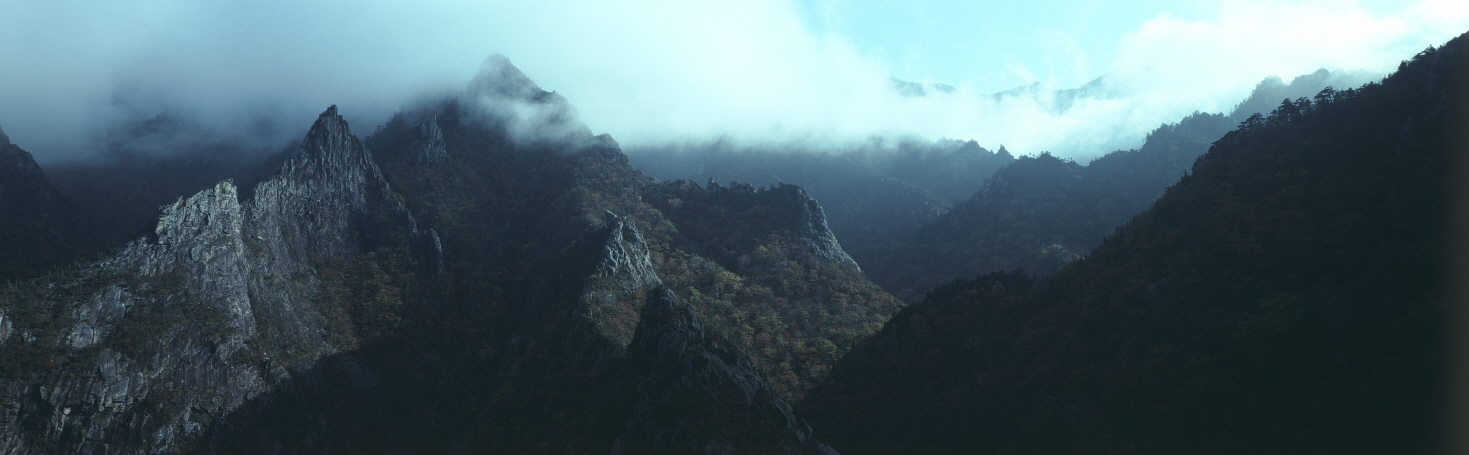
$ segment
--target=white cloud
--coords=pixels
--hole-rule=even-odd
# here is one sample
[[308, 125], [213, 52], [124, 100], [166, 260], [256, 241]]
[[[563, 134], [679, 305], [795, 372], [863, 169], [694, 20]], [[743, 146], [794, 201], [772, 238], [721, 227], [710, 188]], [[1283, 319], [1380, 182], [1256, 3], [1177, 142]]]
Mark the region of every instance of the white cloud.
[[0, 121], [11, 138], [46, 161], [86, 151], [98, 130], [167, 107], [228, 130], [267, 114], [283, 124], [271, 141], [298, 136], [327, 104], [338, 104], [361, 134], [416, 97], [465, 85], [487, 55], [502, 52], [536, 82], [567, 97], [595, 133], [611, 133], [623, 146], [709, 139], [725, 134], [753, 141], [859, 139], [872, 134], [911, 133], [930, 137], [973, 138], [990, 148], [1002, 143], [1021, 154], [1048, 150], [1079, 158], [1134, 144], [1150, 129], [1194, 110], [1227, 110], [1265, 75], [1295, 76], [1318, 68], [1388, 70], [1429, 44], [1439, 44], [1469, 27], [1469, 13], [1456, 1], [1427, 0], [1391, 16], [1374, 16], [1358, 6], [1337, 4], [1226, 1], [1215, 19], [1194, 21], [1159, 15], [1120, 40], [1114, 62], [1088, 61], [1064, 32], [1053, 37], [1057, 60], [1040, 69], [995, 62], [995, 71], [1068, 73], [1110, 69], [1121, 83], [1123, 98], [1082, 102], [1062, 116], [1031, 102], [998, 103], [987, 97], [961, 95], [903, 99], [888, 89], [889, 64], [859, 51], [847, 39], [808, 29], [796, 4], [775, 0], [731, 2], [599, 2], [336, 1], [332, 2], [146, 0], [125, 5], [74, 0], [32, 1], [0, 2]]

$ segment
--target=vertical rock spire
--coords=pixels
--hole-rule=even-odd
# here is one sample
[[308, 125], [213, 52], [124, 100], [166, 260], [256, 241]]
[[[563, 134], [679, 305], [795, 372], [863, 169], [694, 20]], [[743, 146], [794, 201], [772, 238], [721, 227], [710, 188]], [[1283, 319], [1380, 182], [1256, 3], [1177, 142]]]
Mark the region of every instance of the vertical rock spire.
[[411, 155], [416, 163], [423, 165], [433, 165], [440, 164], [447, 160], [447, 150], [442, 131], [438, 123], [438, 115], [433, 115], [418, 127], [416, 139], [412, 147]]

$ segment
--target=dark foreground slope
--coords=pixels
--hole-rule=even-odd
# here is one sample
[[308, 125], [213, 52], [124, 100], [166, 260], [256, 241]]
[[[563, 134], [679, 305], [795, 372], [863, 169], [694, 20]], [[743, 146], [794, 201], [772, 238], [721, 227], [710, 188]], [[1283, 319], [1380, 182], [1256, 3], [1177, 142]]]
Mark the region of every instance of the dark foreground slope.
[[893, 318], [881, 333], [843, 358], [827, 383], [810, 395], [803, 407], [818, 432], [839, 451], [861, 453], [1424, 453], [1435, 444], [1443, 279], [1446, 137], [1463, 125], [1469, 62], [1465, 36], [1415, 57], [1382, 83], [1283, 104], [1270, 117], [1251, 119], [1216, 143], [1155, 206], [1109, 237], [1090, 256], [1036, 282], [1017, 274], [985, 276], [940, 287]]
[[863, 253], [859, 258], [871, 277], [905, 301], [916, 298], [928, 289], [951, 280], [996, 271], [1021, 269], [1034, 275], [1048, 273], [1096, 248], [1102, 238], [1148, 207], [1217, 140], [1264, 105], [1266, 114], [1285, 97], [1303, 93], [1311, 95], [1333, 84], [1350, 83], [1362, 78], [1358, 74], [1322, 71], [1296, 78], [1288, 85], [1273, 77], [1265, 79], [1230, 115], [1195, 113], [1175, 123], [1162, 125], [1149, 134], [1140, 149], [1111, 152], [1084, 165], [1045, 154], [1017, 159], [989, 174], [974, 176], [984, 184], [944, 214], [887, 239], [853, 238], [848, 247]]

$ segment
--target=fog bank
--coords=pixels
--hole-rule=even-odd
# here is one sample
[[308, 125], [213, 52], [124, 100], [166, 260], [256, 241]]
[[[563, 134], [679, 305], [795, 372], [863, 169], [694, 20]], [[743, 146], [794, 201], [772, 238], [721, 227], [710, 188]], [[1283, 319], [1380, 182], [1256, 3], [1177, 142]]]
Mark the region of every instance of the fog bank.
[[[894, 65], [854, 45], [848, 37], [813, 30], [809, 3], [767, 0], [723, 3], [570, 1], [556, 3], [431, 1], [407, 3], [379, 1], [324, 2], [148, 0], [124, 4], [75, 1], [6, 1], [0, 8], [0, 123], [12, 139], [45, 163], [89, 155], [108, 139], [162, 113], [197, 126], [194, 135], [259, 144], [263, 150], [300, 136], [324, 107], [336, 103], [360, 135], [418, 99], [464, 88], [490, 54], [503, 53], [541, 87], [566, 97], [594, 133], [609, 133], [626, 147], [708, 142], [724, 135], [750, 142], [848, 142], [889, 135], [975, 139], [984, 147], [1084, 158], [1117, 148], [1136, 147], [1148, 130], [1194, 111], [1226, 112], [1265, 76], [1292, 77], [1322, 68], [1382, 74], [1430, 44], [1438, 44], [1469, 27], [1469, 8], [1447, 1], [1422, 1], [1385, 13], [1343, 3], [1221, 1], [1213, 18], [1192, 21], [1161, 13], [1118, 39], [1114, 61], [1088, 63], [1106, 83], [1057, 110], [1054, 87], [1038, 87], [1031, 96], [993, 96], [995, 90], [966, 81], [914, 80], [954, 87], [911, 97], [893, 86]], [[1052, 59], [1086, 59], [1061, 47]]]

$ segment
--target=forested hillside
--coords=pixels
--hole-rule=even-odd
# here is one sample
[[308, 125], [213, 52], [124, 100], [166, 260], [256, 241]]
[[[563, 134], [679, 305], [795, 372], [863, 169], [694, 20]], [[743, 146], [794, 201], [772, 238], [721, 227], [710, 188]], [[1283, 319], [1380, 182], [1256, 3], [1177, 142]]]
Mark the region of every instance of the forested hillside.
[[1451, 133], [1463, 124], [1469, 59], [1464, 36], [1414, 57], [1381, 83], [1283, 102], [1269, 116], [1253, 116], [1217, 142], [1154, 206], [1111, 235], [1089, 256], [1037, 281], [1017, 273], [994, 274], [941, 286], [893, 318], [883, 331], [842, 359], [828, 380], [799, 407], [828, 442], [845, 453], [1424, 453], [1437, 443], [1440, 338], [1445, 312], [1443, 270], [1445, 183]]
[[1151, 205], [1169, 185], [1175, 183], [1212, 144], [1267, 101], [1278, 104], [1283, 97], [1298, 93], [1313, 94], [1335, 83], [1351, 83], [1363, 76], [1321, 70], [1295, 78], [1287, 85], [1274, 76], [1263, 80], [1229, 116], [1196, 112], [1175, 123], [1161, 125], [1147, 135], [1140, 149], [1110, 152], [1084, 165], [1044, 153], [1015, 160], [985, 177], [980, 189], [949, 210], [907, 235], [873, 239], [852, 239], [851, 248], [863, 250], [862, 262], [871, 277], [889, 291], [906, 300], [916, 299], [926, 290], [950, 280], [996, 271], [1023, 270], [1032, 275], [1049, 273], [1067, 262], [1080, 258], [1099, 244], [1102, 238]]

